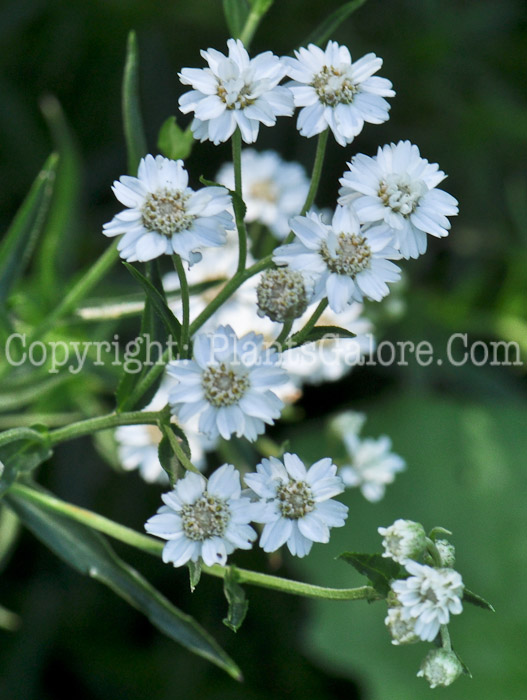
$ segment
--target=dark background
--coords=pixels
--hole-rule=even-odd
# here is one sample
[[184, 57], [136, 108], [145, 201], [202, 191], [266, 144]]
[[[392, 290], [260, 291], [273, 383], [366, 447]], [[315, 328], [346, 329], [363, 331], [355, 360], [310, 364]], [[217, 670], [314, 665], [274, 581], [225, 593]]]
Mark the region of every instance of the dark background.
[[[407, 138], [420, 146], [421, 154], [450, 174], [443, 187], [459, 199], [460, 213], [447, 240], [431, 239], [426, 257], [406, 263], [407, 287], [402, 297], [405, 312], [380, 326], [389, 339], [427, 339], [442, 345], [453, 331], [468, 332], [470, 339], [517, 341], [527, 357], [526, 267], [527, 263], [527, 106], [525, 96], [527, 13], [523, 0], [370, 0], [334, 35], [356, 58], [372, 50], [385, 59], [380, 75], [391, 79], [396, 90], [389, 123], [367, 127], [346, 150], [330, 142], [318, 204], [333, 206], [345, 162], [357, 151], [372, 155], [380, 144]], [[71, 572], [26, 534], [0, 580], [0, 602], [21, 615], [24, 624], [16, 634], [0, 631], [0, 697], [4, 700], [49, 700], [67, 692], [80, 700], [195, 698], [367, 698], [379, 700], [425, 696], [424, 683], [413, 678], [419, 663], [390, 645], [382, 628], [382, 612], [347, 610], [344, 617], [334, 607], [314, 608], [308, 602], [251, 589], [249, 618], [236, 636], [221, 625], [225, 607], [218, 581], [203, 581], [193, 597], [187, 591], [186, 574], [139, 555], [118, 549], [180, 607], [196, 615], [244, 669], [247, 682], [241, 687], [203, 661], [181, 650], [105, 589]], [[301, 409], [309, 422], [295, 428], [296, 449], [310, 457], [323, 447], [309, 443], [320, 416], [339, 407], [361, 408], [370, 415], [367, 434], [389, 433], [410, 467], [380, 506], [365, 504], [357, 493], [347, 494], [356, 541], [318, 548], [308, 564], [286, 561], [279, 573], [334, 585], [351, 585], [331, 558], [344, 548], [379, 547], [374, 528], [401, 516], [431, 518], [427, 526], [455, 524], [460, 543], [459, 565], [472, 573], [471, 588], [503, 601], [497, 622], [472, 609], [455, 622], [476, 680], [461, 679], [447, 697], [470, 699], [483, 689], [511, 700], [524, 698], [527, 686], [520, 655], [523, 618], [506, 584], [525, 570], [525, 548], [517, 534], [524, 525], [525, 411], [525, 368], [511, 367], [362, 368], [339, 384], [307, 390]], [[127, 34], [132, 27], [138, 33], [142, 106], [150, 149], [155, 152], [157, 133], [165, 118], [177, 112], [177, 97], [184, 91], [176, 76], [182, 66], [203, 66], [198, 50], [212, 46], [224, 51], [227, 34], [219, 0], [173, 1], [121, 0], [5, 0], [0, 9], [0, 182], [0, 227], [4, 231], [54, 143], [39, 105], [51, 110], [50, 94], [59, 100], [75, 141], [79, 166], [72, 185], [77, 191], [77, 205], [70, 215], [69, 243], [61, 266], [71, 275], [108, 246], [99, 229], [116, 211], [109, 184], [127, 169], [120, 110], [120, 87]], [[62, 497], [138, 528], [159, 505], [159, 488], [144, 486], [135, 474], [119, 477], [103, 463], [88, 439], [62, 447], [42, 470], [41, 481]], [[253, 53], [268, 49], [288, 54], [339, 2], [276, 0], [253, 42]], [[258, 148], [273, 148], [310, 168], [315, 142], [295, 136], [293, 120], [281, 119], [275, 129], [262, 128]], [[197, 146], [187, 164], [196, 182], [200, 174], [212, 179], [218, 166], [229, 157], [229, 147]], [[236, 556], [238, 564], [266, 569], [265, 559], [257, 552]], [[347, 646], [347, 624], [355, 645]]]

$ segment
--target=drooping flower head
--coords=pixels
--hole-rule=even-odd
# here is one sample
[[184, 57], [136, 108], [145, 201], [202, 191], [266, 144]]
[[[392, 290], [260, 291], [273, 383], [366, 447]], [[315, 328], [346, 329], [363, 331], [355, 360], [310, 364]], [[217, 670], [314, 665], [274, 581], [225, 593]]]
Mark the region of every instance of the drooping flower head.
[[287, 66], [287, 72], [294, 82], [289, 85], [293, 93], [296, 106], [302, 108], [298, 117], [297, 126], [302, 136], [310, 137], [320, 133], [329, 127], [332, 131], [337, 142], [343, 146], [347, 145], [361, 132], [365, 122], [379, 124], [388, 120], [389, 105], [384, 97], [393, 97], [395, 93], [389, 80], [372, 75], [382, 67], [382, 59], [371, 52], [353, 63], [348, 49], [333, 41], [329, 41], [325, 51], [313, 44], [295, 51], [296, 59], [286, 57], [282, 59]]
[[437, 635], [441, 625], [448, 624], [451, 615], [461, 614], [462, 610], [463, 581], [460, 574], [451, 568], [435, 568], [412, 561], [407, 561], [404, 566], [411, 575], [406, 579], [392, 582], [391, 587], [402, 607], [401, 613], [404, 618], [415, 620], [415, 632], [424, 641], [433, 641]]
[[113, 191], [118, 200], [128, 207], [103, 226], [103, 233], [109, 237], [124, 234], [118, 245], [121, 257], [130, 262], [151, 260], [164, 254], [177, 254], [191, 264], [202, 259], [198, 249], [205, 247], [217, 247], [225, 244], [227, 228], [233, 228], [232, 215], [227, 211], [231, 204], [227, 190], [221, 187], [206, 187], [196, 191], [188, 187], [188, 175], [181, 160], [175, 161], [159, 156], [148, 155], [140, 161], [137, 177], [123, 176], [113, 184]]
[[392, 234], [395, 248], [406, 258], [416, 258], [427, 250], [427, 233], [436, 237], [447, 237], [451, 224], [447, 217], [458, 214], [458, 201], [453, 197], [436, 186], [447, 177], [437, 166], [420, 157], [419, 148], [408, 141], [399, 141], [379, 148], [375, 157], [358, 154], [348, 163], [349, 169], [340, 180], [341, 186], [339, 204], [352, 206], [363, 224], [382, 224], [384, 229]]
[[165, 504], [145, 524], [146, 531], [167, 541], [162, 554], [164, 563], [172, 562], [176, 568], [189, 561], [198, 562], [201, 558], [208, 567], [216, 564], [225, 565], [227, 556], [237, 548], [249, 550], [258, 535], [249, 524], [253, 518], [254, 504], [247, 498], [241, 497], [240, 474], [231, 464], [224, 464], [211, 475], [208, 481], [201, 475], [189, 472], [182, 479], [178, 480], [173, 490], [161, 496]]
[[231, 326], [221, 326], [212, 334], [200, 334], [194, 339], [193, 360], [177, 360], [168, 364], [167, 373], [179, 383], [170, 393], [169, 400], [174, 414], [184, 423], [199, 413], [199, 430], [212, 439], [219, 435], [228, 440], [232, 435], [243, 436], [252, 441], [265, 430], [265, 424], [271, 424], [279, 417], [284, 404], [269, 388], [287, 382], [287, 372], [278, 366], [279, 354], [274, 350], [263, 348], [264, 337], [251, 332], [238, 339]]
[[209, 140], [216, 144], [227, 141], [238, 126], [245, 143], [253, 143], [258, 135], [260, 123], [270, 127], [275, 124], [277, 116], [291, 116], [294, 110], [292, 94], [288, 88], [278, 85], [286, 73], [285, 67], [279, 58], [268, 51], [251, 58], [240, 40], [228, 39], [228, 57], [213, 48], [201, 52], [209, 67], [203, 69], [183, 68], [178, 77], [183, 84], [192, 86], [192, 90], [182, 95], [179, 100], [180, 110], [184, 113], [194, 112], [192, 130], [196, 139]]
[[315, 286], [313, 301], [319, 300], [327, 295], [330, 308], [337, 313], [344, 311], [354, 301], [362, 302], [363, 296], [378, 301], [389, 293], [387, 282], [397, 281], [400, 276], [399, 268], [387, 258], [398, 256], [390, 244], [391, 236], [384, 231], [379, 231], [375, 228], [361, 229], [358, 221], [351, 209], [338, 206], [330, 225], [324, 223], [321, 216], [313, 213], [292, 219], [290, 225], [297, 237], [293, 243], [278, 247], [272, 258], [277, 265], [288, 264], [292, 269], [302, 271], [313, 278]]
[[[298, 163], [285, 161], [274, 151], [258, 152], [252, 149], [244, 149], [241, 156], [243, 193], [244, 201], [247, 207], [246, 222], [258, 221], [267, 226], [273, 235], [280, 240], [284, 239], [290, 231], [289, 219], [301, 211], [309, 189], [309, 180], [303, 167]], [[234, 169], [232, 164], [224, 164], [217, 175], [216, 181], [234, 190]]]
[[291, 554], [302, 557], [308, 554], [314, 542], [328, 543], [330, 534], [330, 528], [343, 526], [347, 517], [348, 507], [331, 498], [343, 491], [342, 481], [336, 474], [337, 469], [330, 458], [320, 459], [308, 469], [296, 454], [285, 453], [282, 461], [273, 457], [263, 460], [257, 467], [257, 472], [244, 477], [245, 482], [261, 500], [262, 510], [255, 520], [265, 524], [260, 540], [260, 546], [267, 552], [273, 552], [286, 543]]
[[410, 520], [398, 519], [390, 526], [386, 528], [382, 527], [378, 527], [378, 531], [383, 537], [383, 557], [390, 558], [399, 563], [404, 564], [409, 560], [415, 560], [422, 556], [426, 548], [426, 534], [423, 526], [419, 523]]

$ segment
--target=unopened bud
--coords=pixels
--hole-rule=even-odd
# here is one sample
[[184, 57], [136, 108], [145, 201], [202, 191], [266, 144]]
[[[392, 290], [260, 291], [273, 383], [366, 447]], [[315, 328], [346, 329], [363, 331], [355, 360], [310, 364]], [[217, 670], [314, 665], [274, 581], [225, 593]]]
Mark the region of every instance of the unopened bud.
[[257, 289], [257, 300], [260, 316], [266, 315], [273, 321], [282, 323], [296, 319], [304, 313], [308, 304], [308, 295], [303, 274], [285, 267], [280, 268], [267, 270], [260, 279]]
[[417, 675], [419, 677], [424, 677], [428, 682], [431, 689], [440, 686], [445, 687], [450, 685], [459, 677], [462, 672], [462, 666], [454, 651], [441, 648], [432, 650], [425, 658]]
[[442, 539], [440, 540], [436, 540], [434, 543], [438, 551], [441, 558], [441, 566], [449, 568], [454, 568], [455, 562], [455, 547], [447, 540]]
[[385, 550], [382, 556], [391, 558], [395, 561], [404, 564], [409, 560], [416, 560], [420, 558], [426, 548], [426, 534], [422, 525], [416, 522], [408, 520], [398, 519], [390, 526], [386, 528], [379, 527], [378, 531], [383, 537], [383, 546]]
[[392, 644], [397, 645], [403, 645], [412, 644], [420, 641], [420, 637], [415, 632], [415, 619], [411, 618], [404, 618], [402, 615], [402, 606], [397, 605], [388, 608], [387, 616], [384, 621], [392, 637]]

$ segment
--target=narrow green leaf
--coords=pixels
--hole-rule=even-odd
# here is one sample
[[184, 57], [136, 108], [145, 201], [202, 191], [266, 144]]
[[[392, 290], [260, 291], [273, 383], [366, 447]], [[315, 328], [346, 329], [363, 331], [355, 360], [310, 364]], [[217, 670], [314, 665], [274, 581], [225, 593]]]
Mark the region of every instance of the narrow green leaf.
[[9, 631], [16, 631], [20, 627], [21, 621], [20, 617], [14, 613], [8, 610], [0, 604], [0, 628]]
[[0, 304], [5, 303], [11, 289], [24, 270], [35, 246], [42, 229], [49, 207], [52, 195], [58, 160], [57, 154], [52, 154], [45, 163], [43, 168], [34, 182], [25, 200], [17, 213], [0, 246]]
[[176, 117], [170, 116], [162, 125], [158, 135], [157, 145], [160, 152], [166, 157], [175, 160], [181, 159], [184, 160], [190, 156], [194, 142], [193, 134], [189, 126], [186, 130], [181, 129], [177, 124]]
[[18, 517], [14, 514], [12, 510], [0, 503], [0, 572], [4, 569], [17, 542], [20, 530], [20, 525]]
[[160, 292], [138, 269], [127, 263], [123, 262], [126, 268], [139, 283], [142, 287], [149, 300], [152, 304], [153, 308], [160, 318], [168, 334], [179, 343], [181, 336], [181, 324], [175, 316], [168, 306], [164, 297]]
[[38, 253], [37, 266], [40, 276], [40, 289], [49, 297], [51, 292], [56, 291], [60, 279], [64, 277], [75, 262], [74, 252], [76, 240], [72, 233], [78, 230], [78, 226], [72, 226], [82, 183], [82, 169], [77, 145], [60, 104], [55, 97], [47, 96], [41, 102], [41, 109], [50, 130], [59, 158], [56, 181], [50, 206], [41, 238], [42, 242]]
[[128, 174], [136, 176], [140, 159], [145, 156], [148, 152], [141, 113], [139, 95], [138, 60], [138, 52], [137, 41], [135, 32], [131, 31], [128, 36], [126, 57], [122, 87], [122, 104], [123, 120], [128, 159]]
[[246, 616], [248, 609], [248, 602], [246, 598], [245, 593], [241, 586], [239, 585], [235, 567], [231, 566], [227, 568], [224, 579], [224, 593], [228, 603], [228, 610], [227, 617], [222, 621], [225, 625], [235, 632], [240, 628]]
[[189, 559], [188, 565], [189, 571], [189, 579], [191, 592], [194, 592], [200, 580], [202, 571], [201, 560], [200, 558], [196, 563]]
[[465, 588], [463, 596], [463, 600], [476, 606], [487, 610], [495, 613], [495, 608], [490, 603], [480, 596]]
[[8, 504], [17, 514], [25, 526], [60, 558], [80, 573], [92, 577], [107, 586], [127, 602], [145, 615], [157, 629], [192, 652], [214, 663], [238, 681], [241, 677], [240, 670], [218, 644], [193, 618], [176, 608], [141, 575], [117, 556], [104, 538], [93, 530], [78, 522], [52, 511], [22, 495], [10, 493], [6, 497]]
[[472, 674], [470, 670], [466, 664], [463, 660], [459, 655], [456, 650], [453, 649], [453, 650], [459, 661], [462, 667], [462, 673], [470, 678], [472, 678]]
[[169, 477], [170, 483], [172, 486], [178, 480], [180, 472], [180, 463], [177, 457], [174, 453], [171, 446], [170, 441], [167, 436], [164, 435], [158, 446], [158, 459], [163, 469]]
[[250, 3], [253, 10], [260, 15], [265, 14], [270, 8], [275, 0], [249, 0]]
[[33, 383], [26, 387], [17, 387], [5, 392], [0, 392], [0, 413], [11, 411], [28, 405], [41, 399], [45, 394], [54, 390], [59, 386], [72, 379], [72, 375], [68, 374], [60, 374], [45, 379], [42, 381], [33, 378]]
[[223, 9], [227, 25], [230, 34], [234, 39], [239, 38], [244, 27], [249, 13], [249, 9], [246, 0], [223, 0]]
[[[346, 338], [355, 338], [356, 334], [350, 331], [340, 327], [331, 325], [321, 325], [319, 326], [315, 326], [303, 340], [302, 344], [313, 342], [325, 339]], [[292, 337], [293, 344], [295, 341], [295, 333]]]
[[353, 0], [344, 4], [327, 17], [315, 30], [304, 39], [300, 46], [307, 46], [310, 42], [319, 46], [332, 38], [333, 34], [338, 28], [347, 18], [364, 4], [367, 0]]
[[351, 552], [345, 552], [336, 557], [345, 561], [351, 565], [360, 573], [368, 578], [372, 585], [381, 595], [386, 596], [390, 590], [390, 582], [395, 579], [400, 578], [404, 573], [404, 569], [397, 563], [391, 559], [384, 557], [380, 554], [367, 554]]
[[5, 493], [20, 474], [29, 472], [51, 457], [52, 453], [48, 435], [46, 430], [41, 430], [40, 425], [33, 428], [19, 430], [20, 437], [16, 437], [17, 430], [13, 430], [14, 439], [0, 446], [0, 497]]
[[442, 527], [438, 526], [439, 527], [435, 527], [429, 532], [428, 536], [434, 543], [438, 538], [440, 539], [446, 536], [451, 536], [452, 532]]

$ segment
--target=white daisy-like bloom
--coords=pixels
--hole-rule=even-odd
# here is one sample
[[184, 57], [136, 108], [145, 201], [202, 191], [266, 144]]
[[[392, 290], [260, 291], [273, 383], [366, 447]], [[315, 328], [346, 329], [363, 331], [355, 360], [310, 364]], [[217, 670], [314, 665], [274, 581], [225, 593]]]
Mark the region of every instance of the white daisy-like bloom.
[[289, 86], [294, 96], [295, 106], [302, 108], [298, 117], [297, 126], [302, 136], [311, 137], [330, 127], [337, 142], [342, 146], [349, 144], [362, 130], [364, 123], [380, 124], [388, 120], [390, 106], [384, 97], [393, 97], [395, 93], [389, 80], [372, 75], [382, 67], [382, 59], [371, 52], [353, 63], [349, 50], [334, 41], [329, 41], [325, 51], [313, 44], [295, 51], [296, 58], [283, 58], [288, 74], [294, 80]]
[[462, 613], [462, 599], [464, 587], [461, 575], [453, 569], [447, 568], [435, 568], [412, 561], [407, 561], [404, 566], [411, 575], [408, 579], [392, 581], [391, 587], [402, 607], [402, 617], [415, 620], [415, 631], [422, 641], [433, 641], [437, 635], [441, 625], [449, 624], [450, 616]]
[[296, 454], [285, 453], [282, 461], [273, 457], [263, 460], [256, 468], [256, 473], [245, 475], [244, 480], [248, 487], [261, 499], [262, 511], [256, 517], [256, 522], [265, 523], [260, 539], [260, 546], [267, 552], [273, 552], [286, 543], [291, 554], [302, 558], [310, 552], [313, 542], [328, 543], [330, 536], [330, 528], [343, 526], [348, 514], [348, 507], [332, 498], [343, 491], [342, 481], [336, 474], [337, 468], [329, 457], [319, 460], [308, 469]]
[[[118, 454], [123, 468], [127, 471], [138, 470], [141, 476], [146, 482], [168, 484], [168, 477], [159, 460], [158, 455], [159, 444], [162, 439], [162, 433], [156, 425], [134, 425], [132, 426], [120, 426], [115, 432]], [[208, 439], [198, 432], [196, 422], [185, 425], [185, 434], [189, 442], [192, 463], [200, 470], [206, 466], [206, 453], [215, 449], [216, 441]], [[168, 404], [169, 390], [168, 384], [165, 380], [161, 385], [150, 403], [142, 410], [147, 411], [159, 411]]]
[[201, 475], [189, 472], [177, 482], [174, 489], [162, 496], [164, 504], [145, 524], [146, 532], [168, 541], [163, 549], [162, 558], [165, 563], [171, 562], [176, 567], [183, 565], [189, 561], [197, 562], [201, 559], [208, 567], [216, 564], [225, 565], [229, 554], [236, 549], [250, 549], [258, 534], [249, 524], [253, 518], [257, 505], [241, 495], [240, 475], [233, 465], [224, 464], [211, 475], [208, 481]]
[[[258, 152], [252, 149], [244, 149], [241, 156], [243, 196], [247, 209], [246, 222], [258, 221], [267, 226], [273, 235], [280, 240], [284, 239], [290, 231], [289, 219], [300, 212], [307, 196], [310, 182], [303, 167], [298, 163], [284, 161], [276, 151]], [[234, 190], [234, 168], [230, 162], [221, 167], [216, 177], [217, 182]]]
[[302, 271], [313, 279], [315, 287], [313, 301], [319, 301], [327, 295], [330, 308], [337, 313], [341, 313], [355, 301], [362, 302], [364, 297], [378, 301], [389, 293], [387, 282], [397, 281], [400, 277], [400, 269], [388, 258], [399, 257], [391, 245], [391, 235], [379, 227], [361, 228], [357, 218], [350, 208], [337, 206], [330, 225], [323, 223], [320, 215], [310, 213], [303, 217], [296, 217], [289, 221], [297, 239], [291, 244], [280, 246], [273, 253], [273, 260], [277, 265], [288, 264], [292, 269]]
[[194, 111], [194, 119], [191, 126], [195, 138], [202, 141], [209, 140], [216, 144], [227, 141], [238, 126], [245, 143], [253, 143], [258, 135], [260, 123], [270, 127], [275, 124], [277, 116], [291, 116], [294, 110], [293, 97], [289, 88], [278, 85], [287, 72], [280, 58], [268, 51], [251, 58], [240, 40], [228, 39], [228, 57], [213, 48], [201, 52], [201, 56], [208, 62], [208, 69], [183, 68], [178, 78], [185, 85], [190, 85], [193, 89], [179, 97], [180, 110], [185, 114]]
[[384, 496], [387, 485], [394, 482], [396, 474], [402, 471], [406, 468], [405, 460], [393, 452], [391, 439], [387, 436], [382, 436], [378, 438], [358, 438], [354, 436], [344, 436], [343, 440], [351, 462], [342, 466], [340, 474], [346, 487], [358, 487], [365, 498], [371, 502], [379, 502]]
[[404, 258], [416, 258], [427, 249], [427, 234], [440, 238], [448, 235], [451, 225], [447, 217], [458, 214], [458, 202], [453, 196], [436, 187], [447, 177], [436, 164], [421, 158], [418, 147], [406, 140], [379, 147], [375, 158], [358, 153], [348, 164], [349, 169], [340, 180], [339, 204], [352, 206], [363, 224], [379, 224], [394, 236], [394, 245]]
[[382, 527], [378, 527], [378, 531], [383, 537], [383, 543], [384, 551], [382, 556], [393, 560], [404, 565], [409, 560], [413, 560], [417, 559], [424, 553], [427, 543], [425, 530], [421, 524], [410, 520], [398, 519], [390, 526], [386, 528]]
[[263, 347], [264, 337], [251, 332], [239, 338], [230, 326], [220, 326], [213, 334], [198, 334], [193, 341], [193, 360], [177, 360], [168, 364], [167, 373], [179, 383], [170, 393], [169, 400], [173, 412], [182, 423], [199, 414], [199, 430], [213, 440], [219, 435], [228, 440], [234, 434], [239, 437], [244, 436], [252, 442], [265, 430], [265, 424], [272, 424], [279, 417], [284, 404], [270, 388], [288, 381], [287, 372], [279, 366], [279, 354], [273, 349]]
[[201, 259], [200, 249], [204, 247], [218, 247], [226, 242], [226, 229], [233, 227], [232, 215], [228, 212], [231, 202], [227, 189], [220, 187], [205, 187], [195, 191], [188, 187], [188, 175], [181, 160], [175, 161], [159, 156], [148, 155], [140, 161], [137, 177], [123, 175], [112, 187], [115, 196], [127, 208], [103, 226], [103, 233], [110, 237], [124, 235], [117, 246], [121, 257], [129, 262], [151, 260], [165, 254], [178, 254], [191, 265]]

